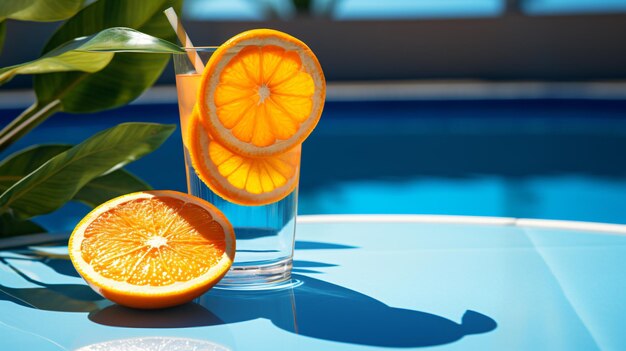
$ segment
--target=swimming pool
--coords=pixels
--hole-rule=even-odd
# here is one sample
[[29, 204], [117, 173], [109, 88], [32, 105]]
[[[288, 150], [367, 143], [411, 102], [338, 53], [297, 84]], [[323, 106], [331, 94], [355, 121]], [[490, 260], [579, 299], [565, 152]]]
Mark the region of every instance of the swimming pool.
[[[545, 99], [475, 100], [355, 101], [328, 101], [320, 125], [304, 144], [300, 187], [299, 214], [405, 214], [409, 213], [502, 216], [626, 223], [626, 100]], [[113, 111], [90, 115], [56, 114], [2, 155], [31, 144], [52, 142], [77, 143], [99, 130], [127, 121], [177, 123], [178, 112], [175, 104], [140, 105], [136, 104]], [[127, 167], [158, 189], [186, 190], [180, 133], [176, 132], [159, 150]], [[88, 209], [79, 204], [71, 204], [53, 214], [36, 220], [52, 231], [69, 231]], [[0, 123], [5, 124], [18, 110], [4, 110]]]

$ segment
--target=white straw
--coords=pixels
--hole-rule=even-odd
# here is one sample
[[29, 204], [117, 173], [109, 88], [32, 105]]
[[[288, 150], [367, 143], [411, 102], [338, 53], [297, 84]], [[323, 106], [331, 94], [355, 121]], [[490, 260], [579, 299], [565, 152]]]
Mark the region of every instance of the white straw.
[[[171, 7], [163, 11], [177, 35], [183, 47], [188, 48], [192, 48], [194, 47], [191, 41], [174, 9]], [[204, 69], [204, 65], [197, 51], [193, 50], [186, 50], [190, 60], [193, 64], [197, 73], [202, 73]]]

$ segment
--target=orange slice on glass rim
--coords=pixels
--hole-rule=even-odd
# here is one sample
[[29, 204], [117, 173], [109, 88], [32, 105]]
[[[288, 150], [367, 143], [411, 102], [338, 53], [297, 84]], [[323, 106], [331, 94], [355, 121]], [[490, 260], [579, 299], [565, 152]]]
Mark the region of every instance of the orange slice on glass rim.
[[239, 155], [231, 151], [215, 140], [209, 132], [206, 124], [202, 122], [197, 113], [193, 113], [190, 117], [185, 135], [185, 144], [188, 149], [189, 155], [197, 175], [211, 190], [223, 198], [234, 203], [244, 205], [264, 205], [278, 201], [292, 193], [298, 183], [301, 151], [302, 146], [298, 145], [284, 153], [278, 155], [259, 158]]
[[232, 225], [220, 211], [208, 202], [187, 194], [171, 191], [146, 191], [125, 195], [108, 201], [96, 208], [81, 220], [70, 237], [68, 247], [70, 257], [77, 271], [95, 291], [118, 304], [138, 308], [164, 308], [185, 303], [201, 295], [217, 283], [227, 272], [231, 266], [235, 255], [235, 237]]
[[316, 57], [306, 44], [287, 34], [272, 29], [255, 29], [238, 34], [219, 47], [211, 57], [203, 73], [198, 98], [201, 116], [206, 123], [210, 133], [217, 141], [228, 149], [238, 154], [254, 157], [260, 157], [280, 154], [292, 149], [304, 141], [319, 121], [325, 100], [325, 79], [320, 65]]

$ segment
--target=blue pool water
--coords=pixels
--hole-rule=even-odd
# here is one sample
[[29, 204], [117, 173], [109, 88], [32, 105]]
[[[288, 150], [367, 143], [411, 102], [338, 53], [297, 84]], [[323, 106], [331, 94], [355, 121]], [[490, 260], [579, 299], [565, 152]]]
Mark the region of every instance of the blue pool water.
[[[331, 9], [331, 15], [336, 20], [390, 19], [443, 18], [490, 17], [500, 16], [505, 10], [506, 1], [496, 0], [395, 0], [382, 2], [378, 0], [346, 0], [333, 2], [332, 0], [320, 0], [311, 2], [313, 11], [322, 13]], [[274, 11], [282, 18], [288, 18], [294, 15], [295, 10], [289, 2], [274, 1], [263, 3], [240, 0], [216, 0], [210, 1], [190, 0], [185, 2], [184, 16], [190, 19], [201, 20], [252, 20], [260, 21], [267, 17], [267, 5], [272, 6]], [[601, 13], [626, 12], [626, 2], [622, 0], [531, 0], [519, 2], [522, 10], [531, 15], [545, 15], [581, 13]]]
[[[304, 145], [298, 214], [366, 213], [399, 214], [439, 214], [505, 216], [626, 223], [626, 101], [614, 100], [532, 100], [328, 102], [319, 126]], [[53, 142], [77, 143], [99, 130], [127, 121], [177, 123], [177, 106], [169, 104], [156, 105], [133, 105], [117, 110], [91, 115], [55, 115], [2, 155], [32, 144]], [[158, 189], [186, 190], [180, 134], [178, 130], [159, 150], [127, 167]], [[87, 209], [80, 204], [70, 204], [58, 212], [36, 219], [51, 231], [70, 230]], [[3, 111], [0, 121], [4, 125], [18, 110]]]

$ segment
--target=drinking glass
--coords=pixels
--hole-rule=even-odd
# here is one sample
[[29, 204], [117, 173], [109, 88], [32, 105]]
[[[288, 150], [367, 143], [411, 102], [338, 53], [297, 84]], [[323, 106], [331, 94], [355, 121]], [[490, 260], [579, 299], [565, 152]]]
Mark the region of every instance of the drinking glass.
[[[216, 287], [227, 289], [271, 289], [286, 286], [290, 283], [295, 236], [295, 222], [297, 210], [298, 185], [289, 195], [275, 203], [258, 206], [249, 206], [232, 203], [213, 192], [198, 176], [192, 165], [187, 147], [184, 147], [184, 156], [187, 178], [188, 192], [211, 203], [221, 210], [233, 225], [236, 237], [236, 253], [233, 265], [228, 273]], [[202, 72], [197, 72], [191, 60], [197, 53], [205, 66], [216, 47], [197, 47], [187, 48], [189, 54], [175, 54], [173, 58], [176, 77], [176, 83], [180, 116], [181, 132], [185, 133], [193, 108], [196, 103]], [[299, 176], [299, 165], [295, 176]]]

